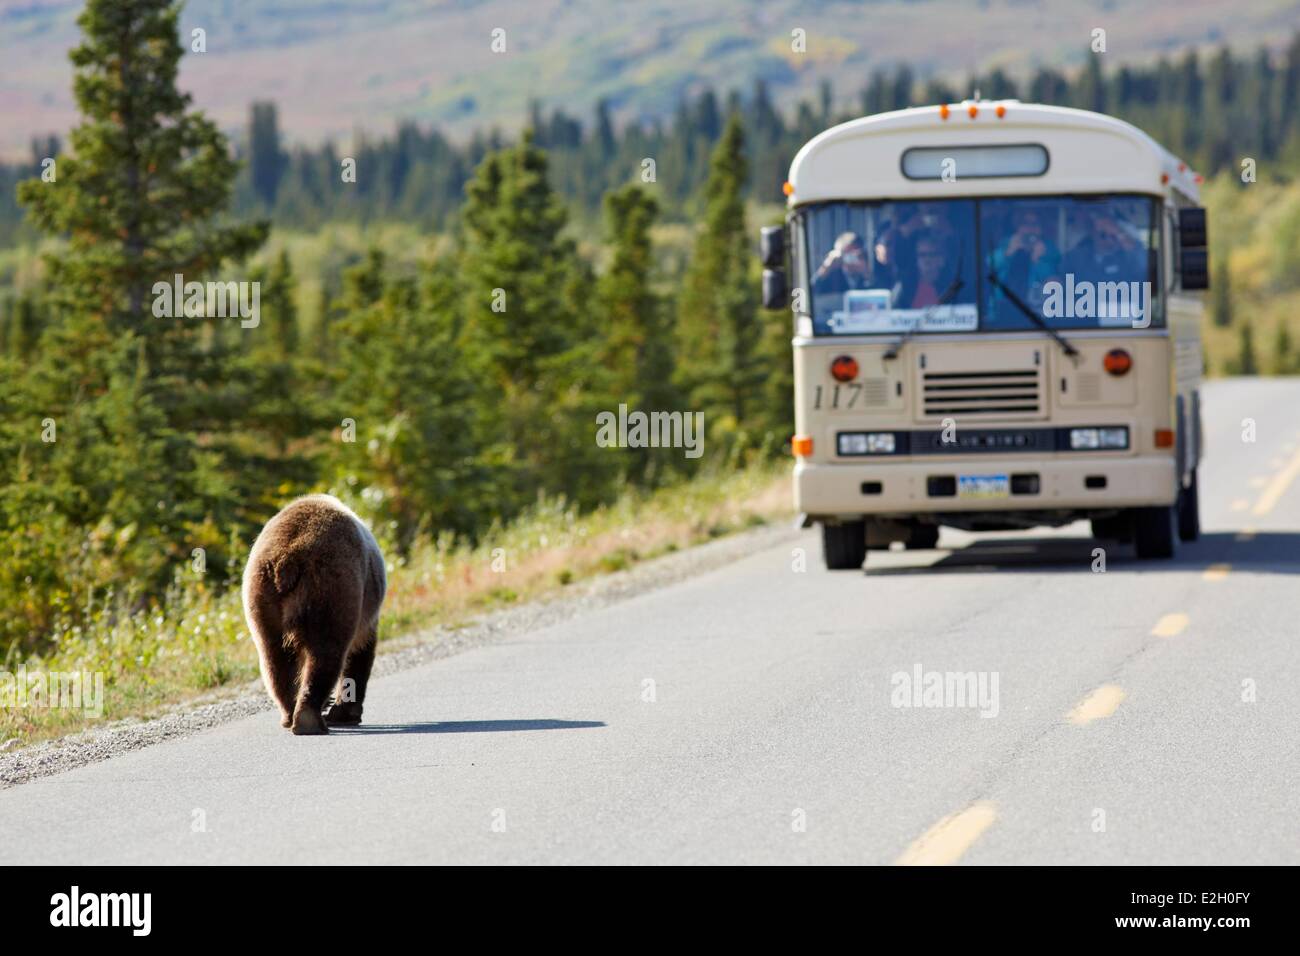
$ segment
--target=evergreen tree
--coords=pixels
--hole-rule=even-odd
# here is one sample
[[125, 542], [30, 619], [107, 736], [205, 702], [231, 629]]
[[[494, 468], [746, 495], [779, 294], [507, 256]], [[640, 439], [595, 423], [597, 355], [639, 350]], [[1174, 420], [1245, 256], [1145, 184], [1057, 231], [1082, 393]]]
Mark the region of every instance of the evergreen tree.
[[267, 208], [274, 207], [283, 170], [284, 157], [281, 149], [277, 113], [274, 103], [256, 101], [252, 104], [249, 128], [249, 167], [253, 189], [256, 195]]
[[1279, 375], [1289, 375], [1296, 371], [1297, 363], [1296, 358], [1293, 354], [1293, 342], [1288, 323], [1285, 318], [1281, 318], [1277, 326], [1273, 351], [1273, 373]]
[[758, 407], [757, 396], [766, 373], [758, 358], [760, 329], [752, 252], [746, 222], [743, 192], [747, 171], [742, 124], [738, 115], [732, 114], [712, 157], [710, 173], [701, 197], [706, 206], [703, 222], [683, 284], [678, 311], [678, 380], [692, 410], [700, 411], [721, 430], [719, 434], [753, 432], [757, 424], [750, 416]]
[[432, 268], [422, 286], [407, 278], [386, 278], [382, 254], [373, 252], [347, 275], [345, 299], [350, 309], [336, 325], [339, 369], [336, 412], [357, 422], [357, 441], [333, 443], [334, 471], [343, 484], [356, 489], [378, 525], [391, 526], [399, 547], [407, 548], [418, 532], [450, 531], [473, 534], [495, 517], [498, 491], [494, 462], [484, 453], [480, 411], [489, 399], [481, 390], [477, 378], [465, 364], [459, 346], [454, 273], [446, 264]]
[[224, 137], [207, 117], [189, 109], [190, 97], [176, 89], [176, 77], [182, 49], [177, 37], [178, 5], [166, 0], [89, 0], [78, 21], [85, 38], [70, 54], [75, 67], [74, 94], [84, 120], [71, 134], [72, 155], [58, 156], [56, 184], [34, 179], [19, 186], [19, 197], [42, 230], [69, 237], [66, 251], [48, 256], [51, 286], [69, 310], [96, 316], [114, 333], [135, 332], [143, 338], [152, 376], [181, 372], [194, 352], [195, 324], [153, 314], [151, 289], [180, 272], [188, 280], [209, 275], [224, 262], [242, 260], [263, 242], [266, 225], [217, 226], [211, 220], [226, 204], [236, 169]]
[[513, 505], [519, 506], [541, 493], [569, 493], [582, 504], [604, 498], [619, 464], [594, 444], [596, 410], [607, 407], [610, 396], [603, 386], [605, 373], [596, 360], [600, 329], [586, 304], [591, 300], [590, 272], [579, 260], [573, 240], [563, 235], [568, 215], [549, 183], [547, 157], [527, 131], [518, 145], [487, 154], [468, 187], [459, 265], [468, 360], [492, 384], [498, 399], [490, 403], [501, 445], [512, 457]]
[[1239, 346], [1234, 368], [1235, 374], [1251, 376], [1259, 374], [1259, 368], [1255, 352], [1252, 326], [1248, 318], [1242, 321], [1239, 327]]
[[1232, 307], [1231, 274], [1228, 255], [1224, 253], [1219, 257], [1216, 280], [1213, 285], [1211, 310], [1214, 325], [1226, 328], [1232, 324]]
[[[653, 252], [650, 231], [660, 209], [657, 200], [639, 185], [629, 185], [606, 195], [605, 202], [611, 260], [597, 287], [603, 329], [599, 363], [611, 373], [610, 392], [620, 402], [647, 410], [673, 410], [677, 399], [671, 385], [673, 363], [671, 333], [663, 303], [652, 287]], [[654, 455], [648, 450], [637, 453], [633, 476], [643, 478]], [[661, 453], [659, 460], [671, 457]]]
[[[155, 283], [170, 287], [176, 273], [188, 281], [203, 280], [227, 262], [238, 262], [262, 242], [266, 225], [225, 226], [213, 222], [228, 198], [236, 168], [223, 136], [175, 86], [181, 48], [177, 36], [178, 6], [159, 0], [89, 0], [78, 21], [85, 36], [70, 55], [75, 67], [74, 93], [84, 119], [71, 135], [72, 155], [58, 156], [56, 182], [33, 179], [19, 186], [19, 196], [40, 229], [67, 237], [65, 246], [47, 256], [52, 303], [61, 315], [60, 327], [42, 341], [45, 366], [32, 376], [40, 385], [47, 416], [63, 419], [65, 440], [47, 449], [47, 466], [70, 473], [84, 466], [67, 463], [67, 456], [99, 440], [118, 448], [136, 448], [148, 472], [124, 464], [120, 477], [134, 476], [139, 482], [125, 486], [103, 480], [114, 471], [107, 466], [78, 480], [78, 493], [62, 502], [82, 522], [108, 515], [151, 544], [156, 574], [201, 544], [199, 527], [213, 524], [224, 529], [214, 546], [220, 549], [242, 506], [227, 477], [237, 473], [239, 456], [230, 427], [243, 400], [229, 374], [228, 354], [214, 345], [213, 320], [174, 315], [169, 295], [154, 297]], [[66, 423], [80, 421], [88, 428], [116, 428], [116, 433], [69, 435]], [[149, 503], [143, 511], [130, 501]]]

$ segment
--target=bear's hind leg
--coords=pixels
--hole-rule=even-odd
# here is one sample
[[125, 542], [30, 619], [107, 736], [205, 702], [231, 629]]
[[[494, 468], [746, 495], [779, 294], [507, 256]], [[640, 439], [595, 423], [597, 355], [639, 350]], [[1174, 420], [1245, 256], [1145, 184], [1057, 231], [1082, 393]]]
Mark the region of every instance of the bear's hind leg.
[[344, 661], [344, 652], [338, 649], [338, 644], [331, 642], [330, 648], [304, 652], [302, 673], [299, 683], [298, 696], [292, 720], [292, 732], [296, 735], [328, 734], [328, 730], [321, 716], [321, 711], [334, 685], [338, 682]]
[[256, 641], [263, 680], [269, 694], [281, 712], [281, 726], [286, 728], [291, 725], [296, 699], [296, 684], [298, 664], [294, 650], [285, 644], [284, 634], [278, 622], [269, 614], [256, 608], [250, 616], [256, 628]]
[[296, 685], [299, 666], [296, 653], [291, 648], [286, 648], [281, 640], [277, 640], [263, 651], [263, 665], [265, 669], [265, 680], [281, 712], [281, 726], [287, 728], [291, 726], [293, 714], [296, 706]]
[[[340, 694], [325, 716], [326, 722], [333, 725], [356, 725], [361, 723], [364, 699], [376, 651], [377, 627], [369, 629], [359, 636], [359, 643], [351, 649], [344, 667]], [[346, 686], [348, 681], [352, 682], [350, 687]]]

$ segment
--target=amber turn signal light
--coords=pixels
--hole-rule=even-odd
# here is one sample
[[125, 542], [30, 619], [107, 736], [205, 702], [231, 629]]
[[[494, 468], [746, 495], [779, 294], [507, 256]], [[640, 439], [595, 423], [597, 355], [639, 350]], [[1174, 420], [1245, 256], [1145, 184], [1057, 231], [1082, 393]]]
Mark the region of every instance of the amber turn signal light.
[[803, 436], [795, 435], [792, 440], [792, 451], [795, 457], [811, 457], [813, 450], [813, 439], [809, 436]]
[[859, 364], [853, 357], [846, 355], [840, 355], [833, 360], [830, 367], [831, 376], [838, 382], [847, 382], [856, 378], [859, 373]]
[[1157, 448], [1166, 448], [1173, 447], [1175, 443], [1175, 434], [1173, 430], [1167, 429], [1156, 429], [1154, 437], [1154, 443]]
[[1117, 348], [1107, 352], [1103, 360], [1103, 366], [1108, 373], [1117, 376], [1121, 376], [1127, 373], [1132, 367], [1132, 357], [1125, 349]]

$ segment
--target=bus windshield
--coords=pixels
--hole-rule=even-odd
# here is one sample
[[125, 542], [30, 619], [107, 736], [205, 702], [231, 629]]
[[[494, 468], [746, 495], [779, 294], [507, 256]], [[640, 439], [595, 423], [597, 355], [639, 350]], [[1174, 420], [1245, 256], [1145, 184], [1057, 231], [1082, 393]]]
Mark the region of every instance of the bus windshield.
[[872, 203], [830, 201], [804, 211], [814, 329], [817, 335], [1028, 330], [1040, 327], [1025, 312], [1030, 309], [1049, 327], [1064, 329], [1146, 327], [1161, 324], [1156, 278], [1159, 203], [1143, 196], [1035, 197]]

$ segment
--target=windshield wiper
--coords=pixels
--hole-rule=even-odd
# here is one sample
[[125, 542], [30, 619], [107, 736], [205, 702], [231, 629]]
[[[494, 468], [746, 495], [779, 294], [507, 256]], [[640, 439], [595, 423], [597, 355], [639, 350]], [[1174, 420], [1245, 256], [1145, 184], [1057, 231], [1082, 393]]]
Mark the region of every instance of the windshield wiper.
[[897, 358], [902, 347], [921, 327], [932, 316], [939, 306], [947, 304], [954, 298], [964, 284], [960, 278], [960, 269], [949, 286], [934, 304], [929, 307], [925, 313], [892, 344], [882, 357], [882, 362]]
[[1041, 329], [1049, 334], [1061, 347], [1067, 356], [1074, 358], [1080, 354], [1076, 348], [1062, 335], [1048, 324], [999, 278], [995, 270], [991, 270], [988, 275], [989, 280], [1028, 318]]

